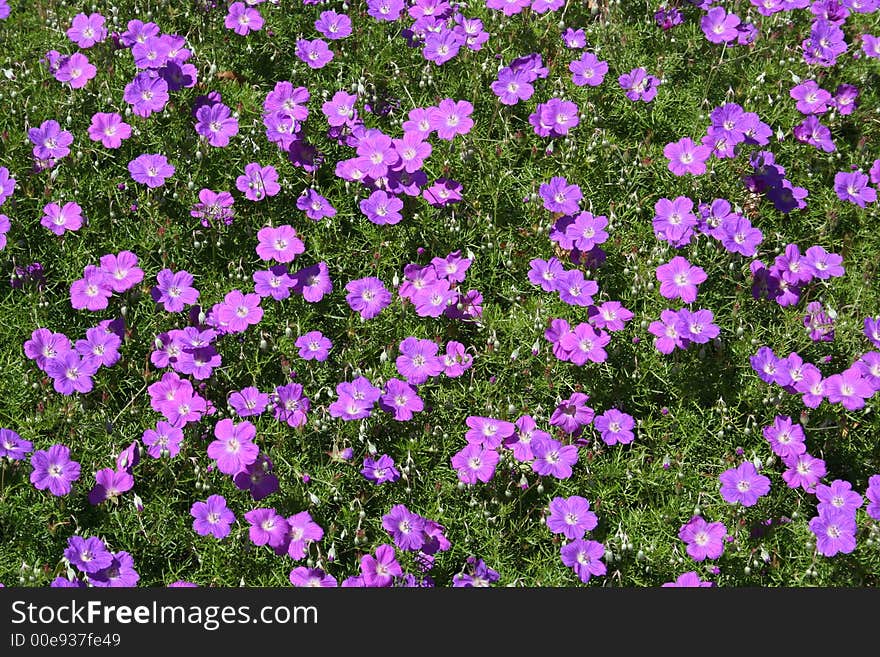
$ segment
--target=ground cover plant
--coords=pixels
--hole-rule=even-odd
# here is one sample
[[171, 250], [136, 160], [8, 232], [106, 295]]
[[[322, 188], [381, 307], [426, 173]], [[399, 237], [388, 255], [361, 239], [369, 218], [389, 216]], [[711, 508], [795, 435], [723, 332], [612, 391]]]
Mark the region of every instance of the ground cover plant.
[[876, 586], [880, 569], [880, 424], [874, 404], [880, 381], [877, 187], [880, 182], [880, 4], [875, 0], [781, 0], [663, 3], [544, 0], [407, 0], [90, 3], [0, 0], [0, 470], [0, 581], [9, 586]]

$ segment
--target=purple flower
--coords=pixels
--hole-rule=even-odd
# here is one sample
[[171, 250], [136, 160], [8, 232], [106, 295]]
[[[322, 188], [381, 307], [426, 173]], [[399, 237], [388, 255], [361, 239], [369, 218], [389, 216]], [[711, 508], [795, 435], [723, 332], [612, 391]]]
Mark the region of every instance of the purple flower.
[[233, 476], [233, 482], [239, 490], [248, 490], [254, 500], [258, 501], [279, 490], [280, 485], [277, 477], [272, 473], [273, 465], [270, 459], [261, 453], [255, 462], [247, 466]]
[[725, 249], [732, 253], [738, 253], [746, 257], [754, 257], [757, 251], [757, 247], [763, 239], [763, 235], [759, 229], [753, 227], [748, 219], [739, 215], [731, 214], [723, 219], [720, 227], [721, 241]]
[[161, 303], [167, 312], [181, 312], [186, 305], [190, 305], [196, 302], [199, 296], [199, 291], [192, 287], [193, 275], [183, 270], [174, 273], [169, 269], [164, 269], [157, 274], [157, 285], [151, 289], [151, 296], [157, 303]]
[[161, 154], [143, 154], [128, 163], [128, 169], [133, 180], [138, 183], [147, 185], [150, 188], [156, 188], [162, 186], [166, 181], [170, 177], [175, 173], [175, 167], [169, 163], [166, 157]]
[[294, 279], [289, 276], [287, 267], [283, 264], [279, 264], [271, 267], [267, 270], [255, 271], [252, 277], [255, 284], [254, 290], [256, 294], [262, 298], [270, 297], [276, 300], [280, 300], [288, 298], [295, 285]]
[[610, 336], [601, 330], [597, 333], [591, 324], [584, 322], [579, 324], [572, 330], [562, 335], [559, 341], [560, 345], [568, 354], [568, 359], [573, 363], [580, 366], [584, 365], [587, 361], [598, 362], [603, 362], [608, 358], [604, 348], [610, 341]]
[[816, 537], [816, 548], [819, 553], [827, 557], [832, 557], [839, 553], [850, 553], [856, 548], [856, 539], [857, 525], [854, 516], [848, 513], [840, 511], [831, 511], [826, 513], [821, 513], [810, 520], [809, 527]]
[[601, 560], [605, 550], [604, 545], [594, 540], [585, 540], [578, 538], [563, 546], [560, 551], [563, 564], [572, 568], [582, 583], [587, 583], [591, 577], [605, 575], [607, 571], [606, 566]]
[[224, 418], [216, 423], [214, 430], [215, 440], [208, 445], [207, 452], [208, 456], [217, 461], [218, 470], [225, 474], [233, 475], [256, 460], [260, 449], [252, 442], [256, 434], [256, 429], [253, 424], [246, 420], [236, 425], [230, 418]]
[[821, 89], [816, 81], [812, 80], [808, 80], [797, 85], [790, 90], [790, 96], [797, 101], [796, 109], [804, 115], [825, 113], [828, 109], [828, 105], [832, 97], [828, 91]]
[[463, 100], [457, 101], [447, 98], [440, 102], [438, 106], [430, 109], [429, 114], [430, 129], [436, 132], [439, 139], [451, 140], [457, 135], [467, 134], [472, 128], [474, 123], [470, 116], [473, 111], [473, 106], [470, 102]]
[[352, 30], [352, 25], [351, 20], [347, 14], [339, 14], [332, 10], [321, 12], [319, 18], [315, 21], [314, 25], [317, 31], [321, 33], [325, 38], [333, 40], [343, 39], [351, 34]]
[[647, 73], [646, 69], [639, 67], [633, 69], [628, 73], [620, 75], [618, 79], [618, 83], [626, 92], [626, 97], [633, 101], [641, 100], [644, 102], [651, 102], [656, 96], [660, 80], [654, 76]]
[[709, 523], [699, 516], [694, 516], [690, 521], [681, 527], [678, 534], [679, 538], [687, 544], [687, 554], [696, 561], [702, 561], [708, 558], [713, 559], [720, 557], [724, 549], [724, 541], [727, 531], [725, 525], [720, 521]]
[[332, 347], [332, 342], [319, 331], [311, 331], [297, 338], [295, 345], [299, 350], [299, 356], [305, 360], [315, 360], [322, 362], [327, 360], [329, 352]]
[[874, 388], [867, 379], [863, 377], [860, 368], [853, 366], [838, 374], [831, 375], [824, 380], [824, 391], [829, 403], [840, 403], [848, 410], [856, 410], [864, 407], [866, 399], [871, 398], [875, 392]]
[[90, 63], [87, 57], [81, 53], [75, 53], [65, 59], [55, 73], [56, 80], [68, 84], [71, 88], [76, 89], [84, 87], [97, 73], [97, 69], [94, 65]]
[[56, 358], [48, 361], [46, 365], [46, 372], [53, 380], [53, 388], [62, 395], [71, 395], [75, 392], [86, 393], [91, 391], [93, 387], [92, 377], [97, 371], [100, 365], [99, 361], [93, 358], [81, 359], [76, 351], [70, 350], [60, 354]]
[[16, 179], [10, 175], [9, 170], [5, 167], [0, 166], [0, 207], [4, 204], [6, 200], [12, 196], [16, 185]]
[[489, 587], [501, 578], [498, 572], [488, 567], [486, 563], [481, 559], [472, 556], [467, 558], [466, 570], [453, 576], [453, 587], [461, 587], [465, 588], [480, 587]]
[[43, 211], [43, 216], [40, 223], [45, 227], [57, 235], [62, 235], [67, 231], [77, 231], [83, 224], [82, 210], [78, 203], [72, 202], [67, 202], [62, 206], [57, 203], [50, 203], [44, 206]]
[[23, 459], [26, 455], [32, 451], [33, 447], [32, 442], [22, 439], [18, 433], [10, 429], [0, 428], [0, 458], [8, 458], [10, 461]]
[[864, 503], [862, 496], [853, 490], [850, 482], [838, 479], [833, 481], [831, 485], [817, 484], [815, 493], [818, 500], [817, 509], [820, 515], [842, 512], [854, 517], [857, 511]]
[[297, 200], [297, 208], [305, 212], [307, 217], [314, 221], [319, 221], [324, 218], [333, 218], [336, 214], [336, 209], [332, 206], [328, 200], [319, 194], [313, 189], [309, 188], [303, 192]]
[[431, 377], [437, 376], [443, 372], [443, 360], [437, 356], [438, 345], [431, 340], [408, 337], [403, 340], [399, 346], [400, 353], [395, 362], [397, 370], [407, 383], [418, 385], [425, 382]]
[[287, 263], [293, 261], [295, 257], [305, 251], [305, 246], [297, 235], [296, 230], [289, 225], [285, 224], [275, 228], [268, 226], [262, 228], [257, 232], [258, 243], [256, 250], [257, 255], [264, 261], [276, 260], [281, 263]]
[[332, 282], [329, 276], [328, 266], [325, 262], [321, 261], [316, 264], [305, 268], [292, 275], [295, 284], [294, 288], [297, 292], [301, 293], [306, 301], [311, 303], [315, 303], [319, 301], [333, 290]]
[[840, 199], [846, 201], [856, 204], [863, 208], [869, 203], [877, 201], [877, 194], [876, 190], [868, 185], [870, 177], [858, 171], [848, 172], [841, 171], [836, 174], [834, 180], [834, 189]]
[[281, 548], [285, 546], [288, 539], [289, 526], [286, 518], [278, 514], [274, 508], [256, 508], [245, 514], [245, 518], [250, 525], [249, 532], [249, 538], [254, 545], [260, 546], [268, 544], [272, 548]]
[[634, 439], [634, 434], [632, 430], [635, 426], [635, 420], [631, 415], [622, 412], [617, 409], [613, 408], [600, 415], [596, 416], [593, 422], [594, 427], [600, 432], [601, 438], [607, 445], [611, 446], [617, 444], [630, 444]]
[[359, 313], [363, 319], [372, 319], [391, 303], [391, 294], [380, 279], [372, 276], [350, 281], [346, 286], [346, 300], [352, 310]]
[[88, 497], [89, 501], [92, 505], [97, 505], [106, 500], [110, 499], [114, 501], [123, 493], [131, 489], [134, 485], [134, 481], [133, 477], [129, 472], [116, 470], [109, 468], [103, 468], [95, 474], [96, 483], [89, 493]]
[[114, 553], [112, 563], [104, 569], [88, 576], [89, 581], [93, 587], [135, 587], [140, 578], [140, 576], [134, 568], [134, 561], [132, 556], [128, 552], [122, 551]]
[[113, 555], [109, 552], [101, 539], [93, 536], [86, 538], [74, 535], [68, 538], [68, 546], [62, 555], [82, 573], [93, 574], [110, 566], [113, 560]]
[[70, 449], [62, 444], [54, 444], [47, 450], [38, 450], [33, 453], [30, 460], [33, 469], [30, 475], [30, 482], [39, 490], [44, 490], [48, 488], [51, 493], [56, 496], [64, 496], [71, 491], [72, 483], [80, 477], [80, 464], [70, 459]]
[[539, 285], [545, 292], [554, 292], [558, 291], [559, 283], [564, 277], [565, 271], [560, 261], [556, 257], [552, 257], [548, 260], [534, 259], [530, 261], [530, 270], [528, 274], [529, 281], [534, 285]]
[[841, 264], [843, 260], [842, 256], [835, 253], [829, 253], [821, 246], [815, 245], [808, 248], [805, 254], [804, 260], [808, 266], [812, 268], [814, 277], [825, 280], [831, 277], [836, 277], [843, 276], [845, 272], [845, 268]]
[[157, 459], [167, 455], [170, 458], [174, 458], [180, 451], [180, 446], [183, 440], [183, 432], [181, 428], [175, 427], [167, 422], [163, 421], [158, 421], [155, 429], [148, 429], [143, 432], [142, 437], [143, 442], [147, 447], [147, 453], [153, 458]]
[[230, 138], [239, 132], [239, 125], [237, 119], [231, 116], [231, 109], [222, 103], [201, 106], [196, 113], [197, 122], [195, 126], [196, 132], [207, 139], [210, 145], [216, 147], [224, 147], [228, 145]]
[[289, 575], [289, 580], [294, 587], [337, 587], [337, 581], [333, 576], [328, 574], [320, 568], [311, 568], [302, 566], [292, 569]]
[[258, 324], [263, 317], [264, 311], [260, 306], [261, 296], [251, 293], [245, 294], [238, 290], [233, 290], [225, 295], [224, 301], [215, 306], [216, 320], [226, 333], [237, 333], [242, 332], [250, 326]]
[[312, 542], [317, 541], [322, 539], [325, 531], [314, 521], [308, 511], [303, 511], [287, 518], [289, 543], [287, 549], [287, 553], [290, 558], [296, 561], [305, 558], [308, 546]]
[[577, 86], [589, 86], [594, 87], [600, 85], [608, 71], [608, 65], [606, 61], [598, 59], [593, 53], [584, 52], [578, 60], [571, 61], [568, 68], [572, 75], [572, 82]]
[[720, 492], [723, 499], [727, 502], [733, 504], [738, 502], [746, 507], [754, 505], [759, 498], [767, 494], [770, 489], [770, 479], [758, 473], [754, 465], [750, 461], [745, 461], [738, 467], [728, 469], [720, 475], [721, 488]]
[[71, 284], [70, 291], [71, 306], [75, 309], [87, 309], [91, 311], [101, 310], [107, 307], [109, 298], [112, 294], [112, 287], [110, 278], [105, 271], [95, 265], [87, 265], [84, 269], [83, 278], [79, 279]]
[[572, 540], [583, 538], [584, 534], [597, 526], [598, 520], [597, 515], [590, 510], [590, 502], [582, 497], [574, 495], [567, 498], [555, 497], [550, 503], [549, 507], [550, 513], [546, 520], [547, 525], [553, 533], [564, 535], [567, 539]]
[[252, 162], [245, 166], [244, 173], [236, 178], [236, 188], [245, 194], [246, 198], [252, 201], [258, 201], [278, 194], [280, 190], [277, 171], [272, 165], [262, 166], [258, 163]]
[[698, 574], [694, 571], [689, 571], [679, 576], [674, 582], [668, 582], [661, 585], [661, 587], [712, 587], [715, 585], [711, 582], [701, 580]]
[[497, 78], [490, 86], [491, 90], [499, 99], [502, 104], [510, 106], [515, 105], [522, 100], [527, 100], [533, 96], [534, 88], [527, 78], [527, 73], [523, 71], [514, 71], [509, 67], [505, 67], [500, 70]]
[[100, 13], [92, 13], [88, 15], [84, 13], [79, 13], [73, 19], [70, 27], [66, 32], [66, 36], [79, 47], [85, 49], [89, 48], [105, 39], [107, 35], [107, 29], [104, 27], [105, 19]]
[[869, 484], [865, 494], [868, 501], [866, 511], [868, 516], [876, 520], [880, 520], [880, 474], [872, 475], [869, 479]]
[[403, 550], [416, 551], [423, 547], [425, 540], [426, 519], [412, 512], [404, 504], [397, 504], [388, 513], [382, 516], [382, 527], [392, 534], [396, 546]]
[[442, 356], [443, 366], [443, 372], [446, 377], [454, 378], [460, 376], [471, 367], [473, 360], [473, 356], [467, 353], [464, 345], [458, 341], [450, 340], [446, 346], [446, 353]]
[[194, 205], [190, 212], [191, 216], [202, 219], [201, 225], [205, 227], [210, 227], [212, 221], [217, 222], [221, 222], [225, 225], [229, 225], [233, 222], [234, 210], [231, 209], [234, 203], [234, 199], [230, 193], [225, 191], [215, 192], [206, 188], [202, 188], [199, 193], [199, 203]]
[[229, 7], [227, 15], [224, 22], [225, 27], [239, 35], [246, 36], [252, 31], [257, 31], [261, 29], [265, 21], [257, 9], [249, 7], [243, 2], [234, 2]]
[[706, 162], [711, 154], [711, 149], [704, 145], [697, 145], [690, 137], [684, 137], [678, 141], [669, 143], [664, 147], [664, 156], [669, 160], [668, 169], [677, 176], [682, 176], [688, 173], [695, 175], [700, 175], [706, 172]]
[[816, 486], [827, 471], [825, 463], [822, 459], [816, 458], [805, 452], [799, 454], [786, 457], [783, 460], [788, 469], [781, 475], [789, 488], [801, 488], [808, 492], [813, 492]]
[[194, 519], [192, 525], [195, 532], [202, 536], [212, 535], [217, 539], [222, 539], [229, 535], [231, 523], [235, 521], [235, 517], [232, 511], [228, 508], [224, 497], [215, 494], [208, 497], [205, 502], [196, 502], [191, 506], [190, 514]]
[[737, 15], [732, 13], [728, 14], [724, 8], [716, 6], [710, 9], [702, 18], [700, 24], [703, 32], [708, 40], [713, 43], [726, 43], [737, 39], [738, 35], [737, 27], [741, 21]]
[[687, 309], [681, 309], [678, 313], [678, 329], [681, 335], [691, 342], [700, 344], [705, 343], [719, 335], [721, 329], [714, 322], [714, 316], [711, 310], [703, 309], [698, 309], [693, 312]]
[[133, 113], [137, 116], [145, 118], [156, 112], [162, 112], [170, 98], [168, 84], [163, 78], [158, 76], [153, 71], [142, 71], [125, 87], [123, 98], [131, 107]]
[[679, 196], [672, 201], [663, 197], [654, 204], [655, 214], [653, 221], [654, 234], [659, 239], [667, 241], [676, 248], [689, 244], [694, 230], [697, 225], [697, 219], [693, 212], [693, 202], [690, 198]]
[[362, 213], [373, 223], [379, 225], [393, 225], [399, 223], [403, 218], [400, 212], [403, 207], [403, 202], [397, 196], [387, 194], [384, 190], [374, 190], [369, 197], [360, 201], [359, 206]]
[[679, 298], [686, 303], [692, 303], [696, 298], [698, 285], [706, 280], [707, 276], [704, 270], [697, 266], [692, 266], [684, 257], [676, 256], [669, 262], [657, 267], [655, 274], [657, 279], [660, 283], [660, 294], [667, 299]]
[[28, 133], [29, 140], [34, 144], [33, 155], [37, 160], [47, 160], [52, 162], [66, 156], [70, 153], [70, 146], [73, 142], [73, 136], [70, 132], [61, 129], [60, 124], [54, 120], [46, 120], [37, 128], [29, 128]]
[[382, 544], [376, 548], [375, 555], [366, 554], [361, 558], [360, 565], [365, 587], [387, 587], [392, 585], [395, 577], [401, 577], [403, 573], [402, 569], [396, 559], [394, 547], [389, 544]]
[[462, 483], [473, 485], [479, 480], [485, 483], [491, 480], [494, 475], [500, 457], [497, 451], [486, 448], [479, 444], [469, 444], [451, 457], [451, 465], [457, 472], [458, 478]]
[[542, 183], [539, 189], [539, 193], [543, 201], [544, 208], [551, 212], [566, 214], [573, 214], [579, 211], [579, 202], [582, 198], [582, 193], [579, 186], [575, 184], [569, 185], [565, 177], [557, 176], [552, 178], [549, 183]]
[[318, 69], [322, 68], [333, 59], [334, 53], [328, 47], [326, 42], [323, 39], [317, 38], [312, 40], [301, 39], [297, 40], [296, 44], [295, 53], [298, 58], [305, 63], [312, 69]]
[[121, 358], [118, 349], [121, 344], [121, 337], [101, 326], [97, 326], [87, 330], [85, 339], [76, 340], [75, 351], [85, 360], [92, 359], [100, 366], [108, 367], [113, 365]]
[[307, 414], [311, 406], [310, 400], [303, 396], [303, 386], [294, 382], [275, 388], [274, 418], [285, 422], [290, 426], [295, 428], [305, 425], [307, 421]]
[[369, 481], [375, 484], [380, 484], [388, 482], [392, 483], [396, 481], [400, 478], [400, 474], [396, 467], [393, 459], [386, 454], [382, 454], [377, 460], [370, 457], [366, 457], [363, 462], [363, 466], [360, 473]]
[[490, 417], [470, 416], [465, 420], [469, 430], [465, 433], [465, 438], [469, 444], [479, 444], [489, 449], [495, 449], [507, 439], [514, 435], [516, 428], [514, 424], [510, 422]]
[[424, 408], [423, 400], [418, 396], [415, 388], [408, 383], [399, 379], [392, 378], [387, 381], [385, 388], [385, 393], [380, 399], [379, 404], [382, 409], [393, 414], [396, 421], [407, 421], [412, 419], [414, 413], [421, 412]]
[[558, 479], [568, 479], [572, 474], [572, 466], [578, 461], [578, 448], [573, 445], [564, 445], [560, 442], [551, 438], [535, 437], [531, 442], [531, 448], [535, 458], [532, 464], [532, 470], [542, 476], [551, 475]]
[[113, 292], [120, 293], [127, 291], [142, 281], [144, 277], [144, 272], [138, 265], [138, 258], [133, 252], [125, 250], [115, 254], [106, 254], [100, 258], [100, 268], [107, 276], [107, 280]]

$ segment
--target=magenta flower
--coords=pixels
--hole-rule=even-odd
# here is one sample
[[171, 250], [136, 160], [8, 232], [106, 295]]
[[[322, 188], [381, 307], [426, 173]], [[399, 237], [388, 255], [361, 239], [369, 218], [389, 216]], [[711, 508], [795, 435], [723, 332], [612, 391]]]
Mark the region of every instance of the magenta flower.
[[489, 417], [475, 416], [469, 416], [466, 420], [466, 424], [469, 428], [464, 437], [469, 444], [479, 444], [489, 449], [496, 449], [504, 441], [514, 435], [516, 428], [514, 424], [510, 422]]
[[473, 485], [479, 480], [485, 483], [491, 480], [494, 475], [500, 457], [497, 451], [485, 448], [479, 444], [469, 444], [451, 457], [451, 465], [457, 472], [459, 480], [463, 483]]
[[689, 571], [679, 576], [674, 582], [668, 582], [661, 585], [661, 587], [713, 587], [715, 583], [701, 580], [697, 572], [693, 571]]
[[443, 360], [436, 355], [439, 349], [437, 344], [431, 340], [407, 337], [399, 345], [400, 354], [395, 361], [397, 370], [407, 382], [413, 385], [418, 385], [423, 383], [431, 377], [438, 376], [443, 372]]
[[289, 543], [287, 549], [287, 553], [290, 558], [296, 561], [305, 558], [309, 543], [322, 539], [325, 531], [314, 521], [308, 511], [303, 511], [287, 518]]
[[738, 467], [728, 469], [720, 475], [721, 488], [720, 492], [723, 499], [730, 504], [740, 503], [746, 507], [753, 506], [759, 498], [767, 494], [770, 489], [770, 479], [758, 473], [754, 465], [749, 461], [745, 461]]
[[150, 188], [156, 188], [162, 186], [166, 181], [170, 177], [175, 173], [175, 167], [169, 163], [166, 157], [161, 154], [143, 154], [128, 163], [128, 169], [133, 180], [138, 183], [147, 185]]
[[303, 386], [294, 382], [280, 386], [276, 386], [274, 394], [274, 408], [273, 415], [277, 420], [286, 422], [290, 426], [295, 428], [305, 425], [307, 421], [307, 414], [311, 406], [310, 400], [303, 396]]
[[391, 378], [386, 382], [385, 393], [379, 400], [379, 404], [382, 409], [393, 414], [395, 421], [408, 421], [412, 419], [414, 413], [424, 410], [424, 405], [415, 388], [408, 383], [396, 378]]
[[865, 400], [873, 397], [875, 390], [869, 381], [863, 377], [860, 368], [853, 366], [840, 373], [832, 375], [824, 379], [824, 391], [829, 403], [840, 403], [848, 410], [856, 410], [865, 407]]
[[74, 309], [87, 309], [91, 311], [101, 310], [108, 306], [108, 301], [112, 293], [112, 287], [109, 276], [99, 267], [92, 265], [87, 265], [84, 269], [83, 277], [72, 283], [70, 289], [70, 296], [71, 304]]
[[563, 564], [572, 568], [582, 583], [587, 583], [591, 577], [605, 575], [607, 571], [606, 565], [601, 560], [605, 550], [604, 545], [596, 541], [591, 540], [585, 541], [579, 538], [563, 546], [560, 551]]
[[250, 386], [238, 391], [236, 391], [230, 394], [228, 402], [239, 417], [245, 417], [262, 414], [266, 409], [269, 403], [269, 395], [265, 393], [261, 393], [257, 387]]
[[834, 182], [834, 189], [840, 199], [846, 201], [859, 205], [861, 208], [865, 208], [868, 203], [874, 203], [877, 199], [877, 194], [876, 190], [868, 185], [870, 177], [858, 171], [852, 172], [839, 172], [835, 175]]
[[706, 280], [707, 276], [704, 270], [697, 266], [692, 266], [684, 257], [676, 256], [669, 262], [657, 267], [655, 274], [657, 279], [660, 283], [660, 294], [667, 299], [679, 298], [686, 303], [692, 303], [696, 298], [698, 285]]
[[448, 98], [441, 101], [437, 107], [431, 108], [429, 115], [430, 129], [436, 132], [439, 139], [451, 140], [457, 135], [467, 134], [472, 128], [474, 123], [470, 116], [473, 111], [473, 106], [470, 102], [463, 100], [457, 101]]
[[573, 61], [569, 64], [569, 70], [572, 74], [572, 82], [578, 86], [583, 86], [587, 85], [592, 87], [600, 85], [608, 71], [608, 65], [606, 61], [600, 60], [592, 53], [586, 52], [581, 55], [580, 59]]
[[694, 516], [690, 521], [681, 527], [678, 534], [679, 538], [687, 544], [687, 553], [696, 561], [702, 561], [706, 559], [716, 559], [722, 555], [724, 548], [724, 541], [727, 531], [725, 525], [720, 521], [709, 523], [699, 516]]
[[239, 124], [236, 118], [232, 117], [230, 108], [221, 102], [200, 107], [196, 113], [197, 122], [195, 126], [196, 132], [207, 139], [210, 145], [216, 147], [224, 147], [228, 145], [231, 137], [239, 133]]
[[706, 14], [701, 18], [700, 25], [702, 30], [708, 40], [713, 43], [727, 43], [736, 40], [739, 35], [737, 28], [741, 21], [737, 15], [732, 13], [728, 14], [724, 8], [716, 6], [708, 10]]
[[393, 458], [383, 453], [377, 460], [370, 457], [365, 457], [362, 468], [360, 472], [367, 480], [377, 485], [388, 482], [392, 483], [396, 481], [400, 478], [400, 474], [396, 467]]
[[375, 555], [365, 554], [361, 559], [360, 564], [364, 585], [370, 587], [388, 587], [392, 585], [394, 578], [403, 576], [403, 571], [396, 559], [394, 547], [389, 544], [382, 544], [376, 548]]
[[263, 27], [264, 21], [260, 13], [257, 9], [248, 6], [243, 2], [238, 1], [231, 4], [224, 22], [225, 27], [239, 35], [246, 36], [252, 31], [258, 31]]
[[71, 88], [76, 89], [84, 87], [90, 80], [94, 78], [97, 72], [97, 68], [89, 62], [88, 58], [81, 53], [74, 53], [65, 59], [55, 73], [55, 79], [63, 83], [67, 83]]
[[183, 430], [179, 427], [175, 427], [165, 421], [158, 421], [156, 425], [155, 429], [146, 429], [142, 435], [142, 440], [147, 449], [147, 453], [153, 458], [159, 459], [164, 456], [172, 458], [179, 454], [181, 444], [183, 440]]
[[549, 507], [550, 513], [546, 519], [546, 524], [553, 533], [564, 535], [568, 540], [582, 539], [586, 532], [595, 528], [598, 524], [598, 519], [595, 513], [590, 510], [590, 502], [582, 497], [574, 495], [567, 498], [555, 497], [550, 503]]
[[604, 348], [610, 341], [610, 336], [600, 329], [598, 334], [591, 324], [584, 322], [579, 324], [572, 330], [562, 335], [559, 341], [561, 347], [566, 350], [572, 363], [582, 366], [588, 361], [597, 362], [603, 362], [608, 358]]
[[62, 235], [67, 231], [76, 231], [83, 225], [82, 209], [76, 202], [67, 202], [62, 206], [57, 203], [49, 203], [43, 209], [43, 216], [40, 223], [45, 227], [57, 235]]
[[284, 264], [280, 264], [271, 267], [267, 270], [255, 271], [252, 277], [255, 283], [254, 292], [262, 298], [270, 297], [276, 300], [280, 300], [288, 298], [295, 285], [294, 279], [290, 277], [287, 268]]
[[634, 439], [634, 434], [632, 430], [635, 426], [635, 420], [631, 415], [622, 412], [617, 409], [613, 408], [600, 415], [596, 416], [593, 422], [594, 427], [600, 432], [601, 439], [609, 446], [617, 444], [630, 444]]
[[297, 40], [296, 44], [295, 53], [298, 58], [305, 63], [312, 69], [321, 69], [333, 59], [334, 53], [328, 47], [326, 42], [323, 39], [317, 38], [312, 40], [301, 39]]
[[66, 32], [66, 36], [80, 48], [87, 49], [107, 38], [107, 31], [104, 26], [105, 22], [105, 18], [99, 13], [92, 13], [88, 15], [84, 13], [79, 13], [73, 19], [70, 27]]
[[224, 418], [216, 423], [214, 429], [215, 440], [208, 445], [207, 452], [208, 456], [217, 461], [218, 470], [225, 474], [233, 475], [258, 459], [259, 447], [252, 441], [256, 435], [256, 429], [254, 425], [246, 420], [235, 425], [230, 418]]
[[100, 258], [100, 267], [107, 275], [107, 279], [113, 292], [120, 293], [127, 291], [142, 281], [144, 277], [144, 272], [138, 265], [138, 257], [130, 251], [125, 250], [115, 254], [106, 254]]
[[71, 460], [69, 447], [59, 444], [54, 444], [47, 450], [38, 450], [32, 454], [30, 462], [33, 469], [30, 475], [30, 482], [39, 490], [44, 490], [48, 488], [52, 494], [59, 497], [68, 494], [71, 490], [73, 482], [79, 479], [81, 467], [78, 462]]
[[684, 137], [678, 141], [668, 143], [664, 148], [664, 156], [669, 160], [668, 169], [677, 176], [682, 176], [688, 173], [695, 175], [700, 175], [706, 172], [706, 162], [711, 154], [710, 148], [704, 145], [698, 145], [690, 137]]
[[104, 501], [109, 499], [114, 501], [123, 493], [131, 489], [134, 485], [134, 480], [130, 472], [123, 470], [115, 470], [111, 468], [103, 468], [95, 474], [96, 483], [89, 493], [88, 497], [90, 504], [97, 505]]
[[403, 208], [403, 201], [394, 195], [390, 195], [382, 190], [374, 190], [368, 198], [364, 199], [359, 202], [359, 207], [362, 213], [366, 216], [368, 220], [377, 225], [393, 225], [399, 223], [403, 218], [400, 212]]
[[805, 452], [795, 456], [791, 456], [783, 459], [788, 469], [783, 472], [782, 476], [788, 487], [793, 488], [799, 487], [808, 492], [812, 492], [821, 479], [827, 472], [824, 460], [816, 458]]
[[275, 508], [256, 508], [245, 514], [245, 518], [250, 525], [249, 532], [249, 538], [254, 545], [260, 546], [268, 544], [272, 548], [280, 549], [285, 547], [288, 539], [289, 527], [287, 520], [276, 512]]
[[351, 309], [360, 314], [363, 319], [372, 319], [391, 303], [391, 294], [380, 279], [372, 276], [350, 281], [346, 286], [346, 300]]
[[315, 360], [322, 362], [327, 360], [332, 344], [331, 340], [323, 335], [320, 331], [311, 331], [297, 338], [295, 345], [299, 351], [299, 356], [305, 360]]
[[254, 293], [245, 294], [238, 290], [233, 290], [226, 294], [222, 303], [218, 304], [216, 311], [216, 316], [219, 323], [228, 333], [238, 333], [246, 330], [249, 326], [256, 325], [262, 319], [264, 312], [260, 305], [261, 297]]
[[323, 260], [316, 264], [305, 268], [292, 275], [295, 284], [293, 289], [302, 294], [304, 299], [308, 302], [315, 303], [319, 301], [327, 294], [333, 291], [333, 286], [329, 275], [329, 271], [327, 265]]
[[572, 466], [578, 461], [578, 448], [574, 445], [564, 445], [555, 439], [534, 437], [530, 444], [535, 459], [532, 463], [532, 469], [541, 476], [551, 475], [558, 479], [566, 479], [572, 476]]
[[198, 501], [191, 506], [190, 514], [194, 519], [192, 525], [195, 532], [202, 536], [210, 535], [219, 540], [228, 536], [231, 530], [230, 526], [235, 520], [234, 514], [227, 506], [224, 496], [214, 494], [209, 496], [205, 502]]
[[245, 166], [245, 173], [236, 179], [236, 186], [249, 200], [257, 201], [279, 194], [280, 186], [276, 169], [270, 165], [263, 167], [258, 163], [253, 162]]
[[190, 305], [196, 302], [199, 296], [199, 291], [192, 286], [194, 276], [184, 270], [173, 272], [169, 269], [163, 269], [157, 275], [157, 285], [151, 289], [151, 296], [157, 303], [161, 303], [167, 312], [181, 312], [186, 305]]
[[295, 229], [286, 224], [275, 228], [266, 225], [257, 232], [258, 244], [255, 252], [264, 261], [276, 260], [281, 263], [287, 263], [293, 261], [295, 257], [305, 251], [305, 247], [303, 243], [298, 237]]
[[856, 539], [857, 525], [854, 516], [848, 513], [840, 511], [832, 511], [825, 514], [821, 513], [810, 520], [809, 527], [816, 537], [816, 550], [825, 557], [832, 557], [839, 553], [850, 553], [856, 548]]
[[446, 352], [442, 357], [444, 375], [451, 378], [455, 378], [460, 376], [471, 367], [474, 357], [466, 352], [466, 348], [462, 343], [452, 340], [446, 344]]

